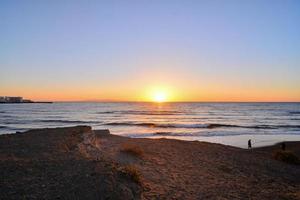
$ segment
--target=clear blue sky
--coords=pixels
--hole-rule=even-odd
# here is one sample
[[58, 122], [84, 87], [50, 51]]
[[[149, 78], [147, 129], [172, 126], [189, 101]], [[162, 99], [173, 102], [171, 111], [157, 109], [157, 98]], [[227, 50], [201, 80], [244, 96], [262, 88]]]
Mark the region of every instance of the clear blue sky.
[[[75, 100], [80, 99], [105, 99], [136, 100], [143, 89], [153, 85], [175, 88], [178, 100], [240, 100], [265, 100], [300, 101], [300, 1], [296, 0], [235, 0], [206, 0], [200, 1], [153, 0], [87, 1], [66, 1], [53, 0], [49, 1], [1, 0], [0, 8], [0, 95], [22, 95], [28, 98], [39, 99]], [[128, 97], [121, 92], [127, 93]]]

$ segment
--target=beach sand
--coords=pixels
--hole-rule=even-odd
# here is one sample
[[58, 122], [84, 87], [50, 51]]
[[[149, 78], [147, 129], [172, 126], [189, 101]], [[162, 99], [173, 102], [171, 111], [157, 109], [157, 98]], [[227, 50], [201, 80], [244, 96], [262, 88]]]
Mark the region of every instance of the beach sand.
[[[279, 145], [248, 150], [224, 145], [205, 142], [172, 140], [168, 139], [152, 139], [130, 138], [113, 135], [107, 130], [92, 131], [90, 127], [84, 126], [77, 127], [33, 130], [22, 133], [0, 136], [0, 199], [300, 199], [300, 166], [286, 163], [273, 159], [272, 153], [280, 149]], [[286, 143], [286, 149], [293, 152], [296, 156], [300, 157], [300, 142]]]

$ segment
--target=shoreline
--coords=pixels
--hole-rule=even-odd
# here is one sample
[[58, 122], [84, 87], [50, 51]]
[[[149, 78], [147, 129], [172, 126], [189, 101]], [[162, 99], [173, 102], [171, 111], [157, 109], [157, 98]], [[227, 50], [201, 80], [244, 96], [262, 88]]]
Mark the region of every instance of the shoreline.
[[148, 137], [151, 139], [167, 138], [168, 139], [176, 139], [186, 141], [193, 141], [206, 142], [219, 144], [231, 146], [243, 149], [247, 149], [248, 148], [247, 143], [248, 139], [252, 139], [252, 148], [259, 148], [263, 147], [272, 146], [282, 142], [300, 142], [300, 135], [293, 135], [285, 134], [275, 135], [277, 134], [271, 135], [265, 135], [259, 134], [255, 135], [251, 134], [246, 134], [242, 135], [238, 135], [220, 136], [208, 136], [210, 137], [205, 136], [189, 137], [189, 139], [183, 139], [179, 137], [167, 137], [169, 136], [161, 137], [160, 136]]
[[[289, 164], [276, 160], [272, 156], [274, 152], [280, 149], [279, 145], [248, 150], [225, 145], [206, 142], [163, 139], [131, 138], [110, 134], [109, 130], [93, 130], [87, 126], [37, 129], [15, 134], [0, 135], [0, 171], [2, 179], [0, 181], [0, 199], [18, 199], [22, 198], [37, 199], [51, 199], [55, 198], [72, 199], [102, 199], [106, 198], [121, 199], [238, 199], [300, 199], [300, 166]], [[300, 142], [286, 142], [286, 149], [293, 152], [300, 158]]]
[[[150, 139], [171, 139], [185, 141], [195, 141], [212, 143], [235, 147], [243, 149], [248, 149], [247, 143], [248, 139], [252, 140], [252, 149], [259, 148], [273, 146], [283, 142], [300, 142], [300, 135], [294, 134], [265, 134], [267, 135], [259, 134], [252, 134], [234, 135], [212, 136], [172, 136], [164, 135], [142, 136], [144, 135], [138, 136], [134, 135], [134, 136], [119, 134], [110, 133], [113, 135], [131, 138]], [[8, 135], [26, 132], [33, 130], [37, 130], [50, 129], [54, 127], [48, 127], [46, 128], [37, 128], [6, 133], [0, 135]], [[58, 128], [66, 128], [71, 126], [59, 126]], [[94, 131], [103, 130], [101, 129], [95, 129]]]

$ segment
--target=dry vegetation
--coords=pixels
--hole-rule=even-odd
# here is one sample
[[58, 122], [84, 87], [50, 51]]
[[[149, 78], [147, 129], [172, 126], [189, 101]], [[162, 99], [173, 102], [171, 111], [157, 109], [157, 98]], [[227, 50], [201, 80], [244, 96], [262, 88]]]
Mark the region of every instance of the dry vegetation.
[[141, 184], [141, 174], [138, 170], [134, 165], [127, 165], [125, 166], [120, 168], [120, 170], [121, 174], [129, 178], [138, 184]]
[[127, 143], [123, 144], [120, 151], [126, 153], [133, 155], [133, 156], [142, 157], [144, 153], [143, 149], [140, 147], [139, 146]]

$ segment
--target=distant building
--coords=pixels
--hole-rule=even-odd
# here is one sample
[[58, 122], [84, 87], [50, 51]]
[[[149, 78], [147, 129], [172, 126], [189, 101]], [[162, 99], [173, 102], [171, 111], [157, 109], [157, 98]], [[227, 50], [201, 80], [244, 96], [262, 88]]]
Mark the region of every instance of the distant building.
[[21, 97], [13, 97], [3, 96], [5, 97], [1, 96], [0, 99], [0, 103], [23, 103], [23, 98]]
[[6, 102], [5, 97], [1, 96], [0, 97], [0, 103], [5, 103]]
[[22, 97], [6, 97], [8, 98], [8, 102], [13, 103], [20, 103], [24, 100], [23, 99]]
[[54, 103], [52, 102], [48, 101], [50, 102], [42, 101], [37, 102], [27, 99], [23, 99], [23, 97], [16, 97], [4, 96], [0, 96], [0, 103]]

